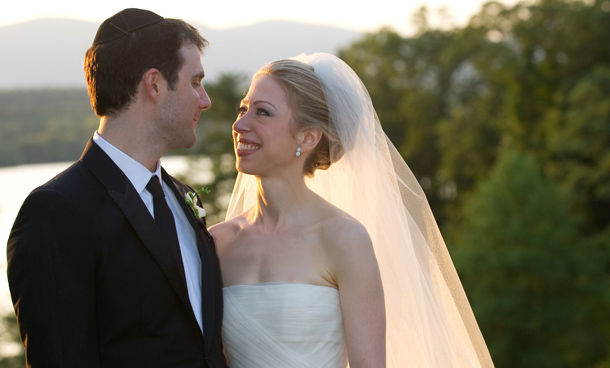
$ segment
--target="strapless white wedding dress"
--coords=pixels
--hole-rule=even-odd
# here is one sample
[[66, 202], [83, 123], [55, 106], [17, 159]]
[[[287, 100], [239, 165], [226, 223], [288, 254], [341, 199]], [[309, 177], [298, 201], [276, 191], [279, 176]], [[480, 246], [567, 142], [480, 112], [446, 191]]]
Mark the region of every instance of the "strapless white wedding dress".
[[344, 368], [348, 365], [343, 323], [338, 290], [330, 287], [296, 283], [265, 283], [249, 285], [236, 285], [224, 288], [224, 311], [222, 337], [230, 368]]

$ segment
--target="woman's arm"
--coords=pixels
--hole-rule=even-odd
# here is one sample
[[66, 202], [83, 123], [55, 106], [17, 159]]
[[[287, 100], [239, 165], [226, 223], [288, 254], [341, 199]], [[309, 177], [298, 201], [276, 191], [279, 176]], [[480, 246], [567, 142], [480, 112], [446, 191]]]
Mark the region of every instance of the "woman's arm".
[[355, 221], [348, 221], [340, 226], [334, 226], [326, 232], [334, 275], [338, 284], [345, 331], [350, 368], [358, 368], [385, 367], [386, 352], [385, 341], [385, 307], [382, 283], [377, 262], [369, 235], [363, 226]]

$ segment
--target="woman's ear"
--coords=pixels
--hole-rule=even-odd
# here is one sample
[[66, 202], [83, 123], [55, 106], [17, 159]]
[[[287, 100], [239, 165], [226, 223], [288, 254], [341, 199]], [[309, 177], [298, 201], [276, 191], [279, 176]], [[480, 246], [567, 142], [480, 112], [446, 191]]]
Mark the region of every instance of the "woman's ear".
[[316, 147], [322, 136], [322, 130], [314, 128], [310, 128], [303, 131], [299, 133], [299, 137], [301, 150], [303, 153], [311, 151]]

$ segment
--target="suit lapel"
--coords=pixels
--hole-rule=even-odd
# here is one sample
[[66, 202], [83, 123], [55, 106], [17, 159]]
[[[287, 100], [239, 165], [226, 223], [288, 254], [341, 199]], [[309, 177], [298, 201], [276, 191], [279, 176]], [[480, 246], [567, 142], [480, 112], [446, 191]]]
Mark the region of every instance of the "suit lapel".
[[200, 256], [202, 264], [202, 291], [201, 289], [202, 301], [203, 325], [206, 353], [209, 353], [211, 348], [216, 314], [215, 308], [216, 304], [215, 295], [216, 282], [214, 268], [214, 256], [211, 252], [212, 242], [212, 238], [202, 221], [195, 218], [193, 211], [186, 203], [184, 199], [186, 192], [182, 192], [175, 184], [170, 176], [162, 168], [162, 176], [167, 185], [172, 189], [192, 227], [194, 228], [197, 239], [197, 246]]
[[157, 229], [154, 221], [140, 197], [131, 183], [123, 173], [93, 140], [90, 140], [80, 160], [106, 188], [110, 196], [121, 209], [150, 253], [164, 273], [175, 290], [179, 298], [189, 311], [192, 311], [181, 261], [178, 263], [169, 246], [162, 240], [163, 238]]

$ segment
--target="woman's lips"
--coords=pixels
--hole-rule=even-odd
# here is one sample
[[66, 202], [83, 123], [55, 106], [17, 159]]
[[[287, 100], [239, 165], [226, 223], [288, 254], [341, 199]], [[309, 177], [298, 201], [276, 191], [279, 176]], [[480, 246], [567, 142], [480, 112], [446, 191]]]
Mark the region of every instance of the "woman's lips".
[[236, 143], [236, 151], [239, 156], [243, 156], [251, 154], [258, 150], [260, 147], [260, 145], [256, 143], [248, 141], [242, 140], [241, 140]]

